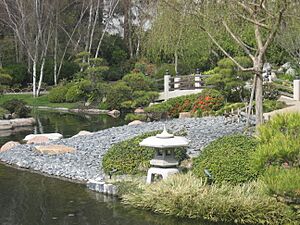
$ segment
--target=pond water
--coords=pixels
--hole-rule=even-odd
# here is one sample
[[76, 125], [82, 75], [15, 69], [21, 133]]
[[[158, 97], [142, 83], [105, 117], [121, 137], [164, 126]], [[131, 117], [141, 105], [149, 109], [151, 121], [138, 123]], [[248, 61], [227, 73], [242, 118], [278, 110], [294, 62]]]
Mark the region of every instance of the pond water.
[[[121, 204], [119, 200], [88, 190], [85, 185], [72, 183], [8, 167], [0, 164], [0, 224], [3, 225], [87, 225], [209, 225], [213, 223], [190, 220], [184, 220], [151, 213], [146, 211], [129, 208]], [[22, 140], [27, 134], [36, 133], [59, 132], [65, 137], [70, 137], [82, 130], [95, 131], [115, 126], [123, 125], [126, 122], [121, 118], [117, 119], [104, 115], [83, 115], [44, 111], [36, 111], [33, 115], [38, 121], [36, 126], [20, 130], [14, 133], [6, 132], [0, 132], [0, 146], [7, 141], [12, 140]]]
[[208, 225], [208, 223], [203, 223], [199, 221], [184, 220], [180, 220], [173, 217], [168, 217], [160, 215], [156, 215], [146, 211], [129, 208], [122, 205], [119, 200], [95, 192], [89, 191], [83, 184], [76, 184], [27, 172], [4, 166], [0, 164], [0, 224], [3, 225], [81, 225], [197, 225]]
[[126, 123], [122, 117], [118, 118], [114, 118], [110, 116], [106, 115], [93, 115], [79, 114], [65, 113], [53, 111], [35, 110], [32, 116], [35, 117], [37, 122], [35, 126], [31, 127], [21, 127], [14, 130], [0, 131], [0, 146], [4, 143], [11, 140], [19, 141], [23, 139], [26, 135], [34, 133], [48, 133], [57, 132], [62, 134], [65, 138], [70, 137], [78, 133], [79, 131], [84, 130], [90, 131], [92, 132], [116, 126], [124, 125]]

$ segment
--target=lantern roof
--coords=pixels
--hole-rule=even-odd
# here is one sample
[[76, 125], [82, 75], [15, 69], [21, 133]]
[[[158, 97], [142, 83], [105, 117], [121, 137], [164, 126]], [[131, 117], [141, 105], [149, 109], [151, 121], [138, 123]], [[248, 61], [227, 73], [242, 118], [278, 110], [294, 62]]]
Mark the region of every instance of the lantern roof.
[[162, 133], [155, 135], [157, 136], [152, 136], [145, 139], [141, 142], [140, 141], [140, 146], [158, 148], [171, 148], [184, 147], [188, 146], [189, 142], [189, 140], [182, 136], [175, 136], [172, 134], [168, 133], [165, 126], [164, 125], [164, 129]]

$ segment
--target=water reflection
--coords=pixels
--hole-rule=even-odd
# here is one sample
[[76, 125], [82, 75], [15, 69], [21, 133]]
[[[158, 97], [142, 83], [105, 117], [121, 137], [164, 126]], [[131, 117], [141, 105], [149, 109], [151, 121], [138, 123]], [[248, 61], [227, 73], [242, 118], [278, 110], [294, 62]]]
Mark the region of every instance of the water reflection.
[[152, 213], [125, 207], [115, 198], [112, 198], [87, 190], [84, 185], [71, 183], [26, 172], [0, 165], [0, 225], [56, 225], [54, 224], [70, 225], [76, 224], [83, 225], [180, 225], [208, 225], [208, 223], [203, 223], [199, 221], [183, 220], [179, 220], [175, 218], [152, 214]]

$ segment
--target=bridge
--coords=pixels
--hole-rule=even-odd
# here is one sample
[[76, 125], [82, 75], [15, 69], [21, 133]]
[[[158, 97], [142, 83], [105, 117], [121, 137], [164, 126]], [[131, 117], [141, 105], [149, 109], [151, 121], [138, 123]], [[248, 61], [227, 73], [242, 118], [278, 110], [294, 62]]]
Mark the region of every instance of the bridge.
[[166, 76], [165, 74], [163, 79], [156, 80], [159, 82], [163, 81], [163, 91], [159, 93], [158, 101], [161, 101], [181, 96], [199, 93], [204, 89], [207, 88], [212, 88], [213, 86], [206, 85], [205, 82], [205, 78], [209, 77], [211, 75], [204, 75], [199, 73], [194, 75], [187, 75], [181, 76], [177, 75], [173, 77], [169, 75], [167, 70]]

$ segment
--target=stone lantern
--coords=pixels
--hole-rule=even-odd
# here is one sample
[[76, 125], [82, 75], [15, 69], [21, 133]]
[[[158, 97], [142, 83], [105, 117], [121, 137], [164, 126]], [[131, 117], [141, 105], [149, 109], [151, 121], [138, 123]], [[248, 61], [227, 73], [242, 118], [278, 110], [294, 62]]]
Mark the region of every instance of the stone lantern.
[[178, 168], [179, 162], [176, 160], [174, 150], [179, 147], [184, 147], [188, 146], [189, 141], [184, 137], [179, 136], [175, 136], [167, 132], [165, 125], [163, 132], [154, 136], [149, 137], [140, 142], [140, 146], [149, 147], [155, 148], [156, 152], [154, 158], [150, 162], [152, 167], [148, 170], [147, 177], [147, 183], [151, 183], [155, 174], [161, 175], [163, 179], [167, 178], [169, 175], [174, 174], [179, 172]]

